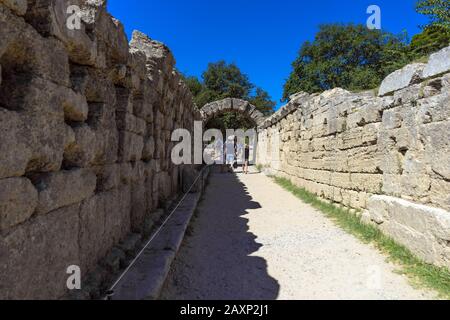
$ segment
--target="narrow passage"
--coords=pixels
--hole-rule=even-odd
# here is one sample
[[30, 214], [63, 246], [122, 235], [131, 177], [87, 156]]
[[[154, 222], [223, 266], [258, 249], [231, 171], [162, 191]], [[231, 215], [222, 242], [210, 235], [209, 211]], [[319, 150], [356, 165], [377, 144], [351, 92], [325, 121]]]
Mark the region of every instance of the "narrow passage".
[[193, 221], [187, 236], [173, 265], [162, 293], [162, 299], [212, 299], [216, 300], [229, 299], [372, 299], [435, 299], [435, 293], [413, 288], [406, 277], [396, 273], [396, 266], [386, 261], [386, 257], [374, 248], [361, 242], [338, 227], [321, 213], [304, 203], [263, 175], [255, 173], [247, 175], [238, 174], [212, 174], [203, 200]]

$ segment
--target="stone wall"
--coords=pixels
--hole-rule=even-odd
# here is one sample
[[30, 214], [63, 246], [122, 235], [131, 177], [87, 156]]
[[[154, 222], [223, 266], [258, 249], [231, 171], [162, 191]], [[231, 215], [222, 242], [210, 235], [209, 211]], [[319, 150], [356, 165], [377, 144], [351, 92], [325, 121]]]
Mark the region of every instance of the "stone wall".
[[257, 162], [273, 174], [288, 178], [295, 184], [331, 201], [354, 209], [365, 210], [364, 215], [366, 221], [377, 225], [384, 231], [428, 261], [440, 265], [450, 266], [450, 55], [450, 47], [430, 57], [428, 64], [412, 64], [388, 76], [381, 86], [378, 95], [373, 92], [351, 93], [341, 89], [335, 89], [319, 94], [312, 95], [300, 93], [292, 97], [290, 102], [260, 127]]
[[[106, 12], [104, 0], [0, 0], [0, 299], [59, 298], [66, 295], [67, 266], [79, 265], [84, 276], [96, 268], [97, 262], [106, 256], [112, 247], [120, 243], [131, 232], [143, 232], [152, 222], [158, 208], [177, 193], [181, 168], [173, 165], [170, 159], [172, 145], [170, 141], [172, 129], [179, 128], [193, 129], [193, 120], [202, 118], [192, 101], [191, 94], [174, 69], [175, 60], [165, 45], [151, 40], [139, 32], [135, 32], [129, 45], [122, 25]], [[78, 4], [83, 9], [81, 30], [70, 30], [66, 26], [68, 4]]]

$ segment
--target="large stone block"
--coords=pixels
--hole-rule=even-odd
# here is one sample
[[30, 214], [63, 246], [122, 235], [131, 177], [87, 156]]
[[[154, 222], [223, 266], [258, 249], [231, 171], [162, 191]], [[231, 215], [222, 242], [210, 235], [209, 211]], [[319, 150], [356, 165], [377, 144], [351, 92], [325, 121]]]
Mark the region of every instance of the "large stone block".
[[83, 122], [88, 119], [88, 113], [89, 109], [87, 104], [86, 97], [78, 93], [77, 93], [70, 89], [67, 89], [65, 93], [62, 105], [64, 110], [64, 116], [66, 121]]
[[117, 126], [119, 130], [128, 131], [134, 133], [138, 135], [144, 135], [144, 134], [146, 130], [146, 123], [144, 120], [137, 117], [132, 114], [128, 113], [121, 113], [117, 112], [116, 114]]
[[9, 178], [9, 179], [0, 179], [0, 232], [21, 223], [31, 217], [37, 206], [38, 200], [38, 192], [27, 178]]
[[448, 211], [450, 211], [450, 182], [440, 179], [431, 179], [430, 199], [434, 206], [436, 206], [444, 209]]
[[419, 119], [419, 123], [423, 124], [427, 124], [432, 122], [436, 122], [445, 121], [450, 119], [450, 108], [448, 107], [450, 104], [450, 90], [442, 90], [444, 91], [440, 94], [417, 101], [417, 108], [420, 109], [416, 112]]
[[440, 209], [418, 204], [397, 198], [386, 196], [374, 196], [369, 199], [368, 210], [371, 220], [375, 222], [381, 229], [385, 233], [404, 245], [427, 262], [443, 266], [450, 267], [450, 258], [448, 248], [448, 243], [450, 239], [450, 212]]
[[26, 128], [21, 118], [19, 113], [0, 108], [0, 137], [1, 135], [0, 144], [0, 178], [18, 176], [22, 176], [25, 172], [32, 155], [32, 149], [29, 144], [29, 140], [26, 133]]
[[421, 140], [425, 142], [425, 152], [427, 160], [431, 167], [434, 174], [436, 174], [445, 179], [450, 181], [450, 121], [444, 121], [422, 126], [420, 129]]
[[374, 194], [379, 194], [382, 192], [383, 180], [383, 175], [379, 174], [365, 174], [353, 173], [350, 178], [352, 185], [352, 189], [359, 191], [363, 191]]
[[67, 27], [69, 21], [74, 21], [74, 19], [68, 20], [69, 17], [74, 17], [75, 12], [70, 15], [67, 14], [67, 10], [71, 5], [75, 5], [81, 8], [86, 9], [83, 5], [87, 2], [83, 0], [41, 0], [31, 2], [26, 17], [27, 21], [40, 33], [45, 36], [53, 36], [62, 41], [66, 47], [72, 61], [84, 65], [94, 65], [99, 60], [97, 64], [101, 65], [100, 61], [98, 44], [96, 38], [91, 39], [89, 35], [86, 27], [91, 28], [92, 22], [95, 22], [95, 16], [90, 22], [86, 14], [86, 10], [81, 16], [80, 24], [81, 30]]
[[172, 70], [175, 64], [175, 60], [172, 54], [168, 48], [163, 44], [159, 42], [152, 40], [146, 35], [138, 31], [134, 31], [130, 45], [131, 49], [137, 51], [143, 52], [146, 55], [148, 62], [154, 64], [155, 68], [167, 73]]
[[83, 202], [81, 206], [80, 217], [81, 217], [80, 234], [80, 254], [83, 267], [88, 270], [93, 270], [97, 262], [101, 259], [105, 257], [111, 248], [125, 238], [126, 234], [130, 231], [130, 209], [131, 207], [130, 188], [125, 186], [120, 186], [119, 188], [104, 192], [99, 193]]
[[97, 181], [96, 190], [98, 192], [102, 192], [111, 190], [117, 188], [121, 184], [120, 175], [120, 164], [113, 164], [111, 165], [97, 166], [92, 168], [95, 173], [97, 177]]
[[63, 45], [54, 38], [44, 38], [22, 19], [14, 16], [1, 6], [0, 9], [0, 30], [2, 30], [0, 45], [0, 63], [3, 67], [4, 79], [12, 78], [20, 74], [29, 76], [35, 75], [40, 77], [65, 86], [69, 86], [69, 63], [68, 56]]
[[67, 270], [69, 266], [76, 265], [80, 266], [78, 238], [79, 228], [79, 204], [63, 208], [44, 216], [38, 216], [31, 221], [19, 226], [6, 236], [0, 238], [0, 287], [0, 299], [56, 299], [61, 298], [69, 292], [66, 285], [68, 277]]
[[413, 84], [418, 82], [422, 77], [423, 71], [426, 64], [416, 63], [408, 65], [401, 69], [394, 72], [386, 77], [383, 81], [380, 87], [379, 92], [379, 96], [384, 96], [392, 93], [396, 91], [407, 87]]
[[143, 232], [144, 224], [145, 219], [147, 211], [147, 205], [145, 187], [145, 177], [142, 177], [138, 183], [131, 185], [131, 227], [134, 232]]
[[68, 171], [62, 171], [38, 176], [34, 182], [39, 192], [39, 203], [36, 211], [41, 215], [59, 208], [80, 202], [85, 199], [93, 195], [96, 188], [97, 179], [95, 173], [89, 169], [76, 169]]
[[431, 55], [427, 64], [423, 72], [423, 78], [428, 78], [433, 77], [446, 72], [450, 71], [450, 46], [445, 48], [438, 52]]
[[144, 146], [144, 139], [142, 136], [125, 131], [120, 132], [119, 154], [121, 161], [126, 162], [134, 161], [138, 161], [142, 159], [143, 152]]
[[2, 3], [12, 10], [14, 13], [20, 16], [22, 16], [26, 13], [27, 9], [27, 0], [0, 0], [0, 3]]
[[106, 214], [104, 204], [101, 197], [97, 195], [83, 201], [80, 208], [80, 232], [79, 236], [80, 254], [81, 266], [84, 274], [93, 269], [98, 261], [106, 255], [110, 245], [109, 240], [105, 238], [105, 216]]

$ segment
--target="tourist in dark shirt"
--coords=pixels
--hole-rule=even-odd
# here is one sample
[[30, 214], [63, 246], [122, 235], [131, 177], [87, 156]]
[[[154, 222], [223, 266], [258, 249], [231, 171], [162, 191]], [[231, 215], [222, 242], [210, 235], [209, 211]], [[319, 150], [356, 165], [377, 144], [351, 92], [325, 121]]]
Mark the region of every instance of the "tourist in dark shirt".
[[248, 174], [249, 168], [250, 149], [250, 148], [248, 144], [245, 145], [244, 154], [244, 173], [247, 174]]

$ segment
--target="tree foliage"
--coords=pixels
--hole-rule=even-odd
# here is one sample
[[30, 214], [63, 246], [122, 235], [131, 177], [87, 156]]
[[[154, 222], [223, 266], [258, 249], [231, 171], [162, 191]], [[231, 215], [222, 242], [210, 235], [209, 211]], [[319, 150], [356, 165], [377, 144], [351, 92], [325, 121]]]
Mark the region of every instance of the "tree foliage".
[[449, 45], [450, 41], [450, 32], [446, 28], [436, 25], [432, 25], [425, 28], [422, 33], [415, 35], [412, 39], [410, 46], [411, 54], [416, 58], [427, 56]]
[[416, 10], [420, 13], [428, 16], [430, 20], [429, 26], [439, 26], [444, 28], [448, 31], [450, 28], [450, 0], [418, 0], [416, 4]]
[[284, 94], [283, 99], [287, 100], [289, 96], [300, 91], [312, 93], [339, 87], [350, 90], [362, 90], [376, 88], [385, 76], [407, 63], [409, 59], [408, 48], [405, 36], [398, 36], [378, 30], [370, 30], [364, 26], [351, 24], [346, 25], [338, 24], [320, 25], [320, 29], [313, 42], [305, 42], [300, 49], [299, 55], [293, 64], [293, 70], [284, 87]]
[[450, 0], [419, 0], [416, 5], [417, 12], [429, 16], [429, 24], [423, 27], [423, 32], [413, 37], [410, 46], [412, 55], [416, 58], [426, 56], [443, 48], [450, 44]]
[[[261, 88], [255, 86], [249, 79], [247, 75], [243, 74], [235, 63], [228, 64], [224, 61], [218, 62], [209, 64], [207, 69], [202, 75], [202, 81], [194, 77], [186, 77], [185, 81], [193, 94], [195, 102], [200, 109], [208, 103], [227, 98], [238, 98], [249, 101], [252, 104], [265, 115], [271, 114], [275, 105], [266, 91]], [[222, 116], [212, 120], [209, 126], [219, 129], [234, 128], [248, 128], [253, 126], [254, 124], [243, 116], [235, 113], [224, 113]]]

